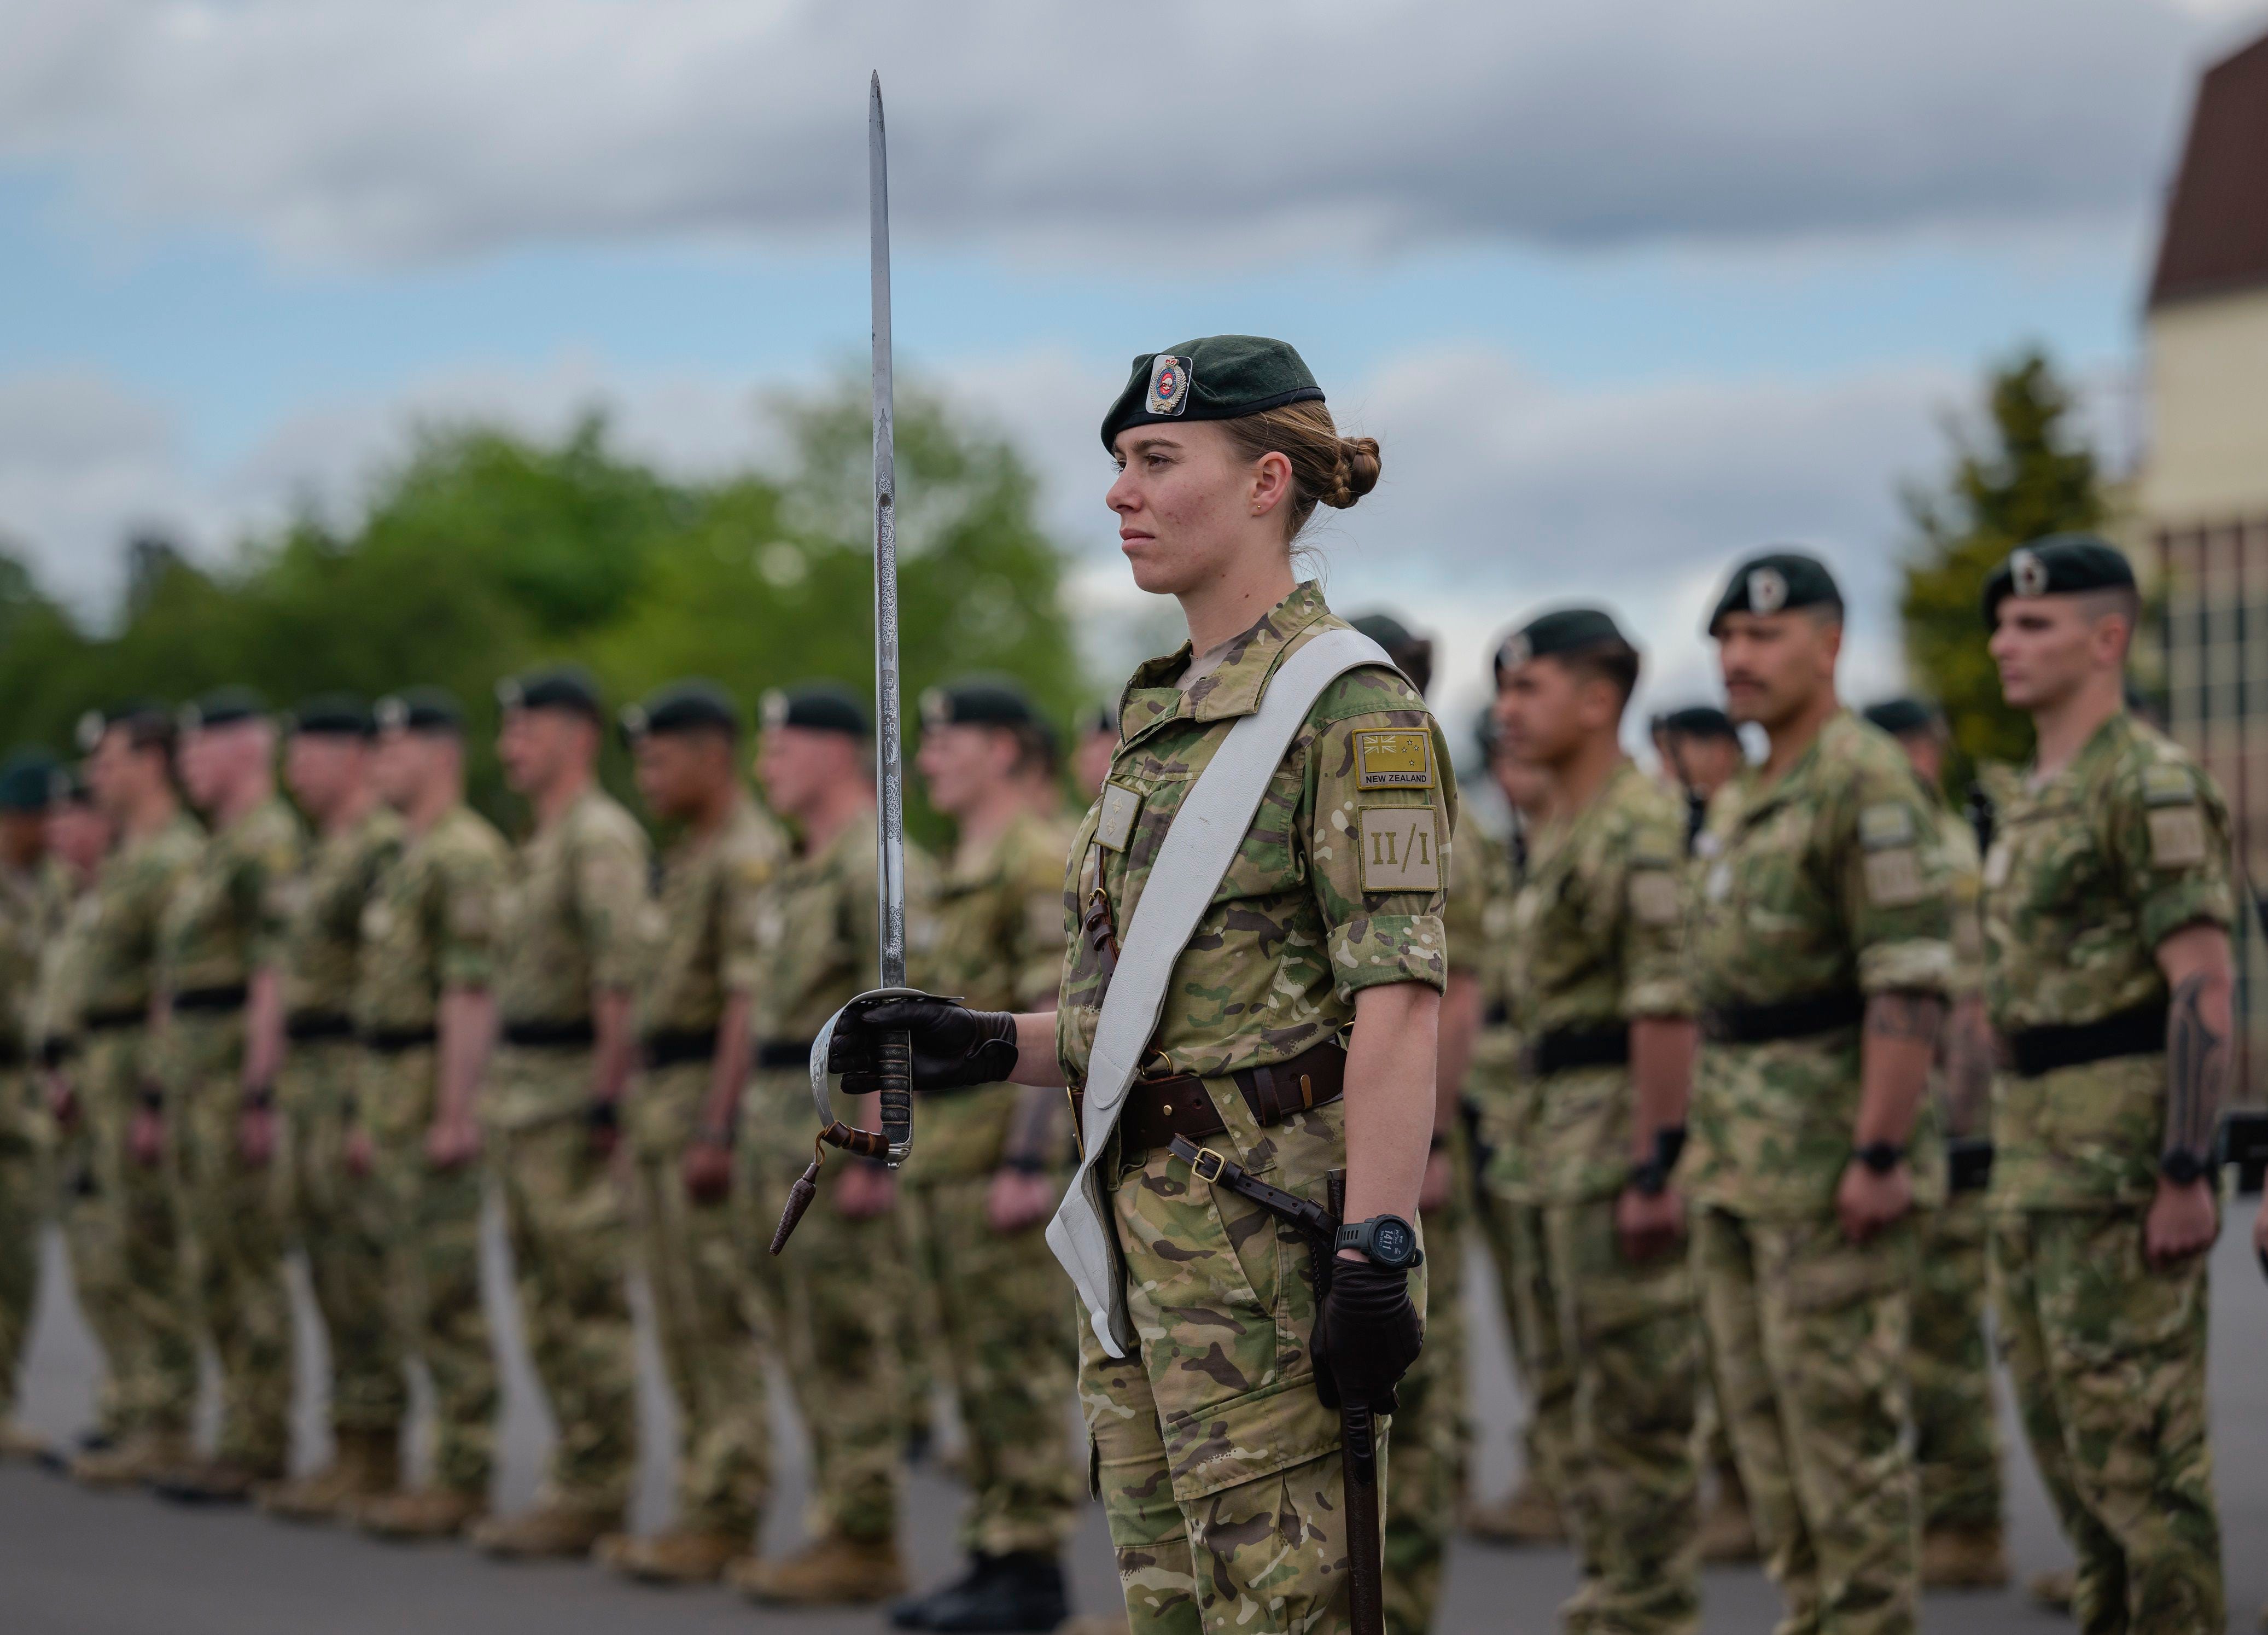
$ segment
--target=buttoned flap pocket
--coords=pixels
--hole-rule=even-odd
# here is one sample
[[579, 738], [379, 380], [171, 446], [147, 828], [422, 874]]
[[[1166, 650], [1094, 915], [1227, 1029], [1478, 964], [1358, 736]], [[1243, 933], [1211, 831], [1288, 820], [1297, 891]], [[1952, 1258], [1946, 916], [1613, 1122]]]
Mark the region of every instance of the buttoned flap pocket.
[[1216, 902], [1276, 895], [1295, 889], [1308, 877], [1307, 843], [1300, 817], [1305, 799], [1305, 777], [1295, 761], [1281, 767], [1271, 776], [1252, 820], [1213, 898]]
[[1180, 1158], [1155, 1152], [1140, 1169], [1121, 1177], [1115, 1189], [1114, 1213], [1127, 1263], [1130, 1308], [1148, 1357], [1160, 1413], [1202, 1414], [1221, 1402], [1264, 1388], [1278, 1379], [1281, 1366], [1278, 1300], [1285, 1278], [1274, 1217], [1247, 1199], [1202, 1180]]

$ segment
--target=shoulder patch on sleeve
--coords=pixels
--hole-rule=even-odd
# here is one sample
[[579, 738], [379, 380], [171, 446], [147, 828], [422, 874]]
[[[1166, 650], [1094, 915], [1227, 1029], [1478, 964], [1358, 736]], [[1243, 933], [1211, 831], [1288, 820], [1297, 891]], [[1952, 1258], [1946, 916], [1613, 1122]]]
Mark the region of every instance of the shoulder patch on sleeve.
[[1435, 892], [1441, 888], [1443, 875], [1435, 832], [1435, 815], [1431, 806], [1364, 807], [1359, 814], [1362, 887], [1366, 895], [1411, 891]]
[[2144, 804], [2152, 807], [2194, 805], [2199, 797], [2196, 784], [2183, 767], [2177, 765], [2154, 765], [2145, 770], [2143, 779]]
[[1864, 861], [1865, 883], [1869, 902], [1876, 907], [1891, 908], [1909, 906], [1925, 899], [1928, 890], [1915, 850], [1909, 845], [1867, 852]]
[[1910, 806], [1892, 801], [1866, 806], [1859, 813], [1858, 829], [1861, 846], [1870, 851], [1912, 846], [1916, 839], [1916, 824]]
[[1634, 859], [1627, 892], [1632, 914], [1639, 923], [1651, 925], [1675, 924], [1681, 916], [1681, 907], [1675, 878], [1662, 864], [1649, 864], [1646, 859]]
[[1359, 790], [1398, 788], [1426, 790], [1435, 786], [1431, 733], [1421, 729], [1359, 731], [1354, 733]]
[[2202, 813], [2192, 798], [2180, 805], [2154, 806], [2147, 814], [2152, 865], [2159, 869], [2192, 868], [2205, 863], [2207, 852], [2206, 836]]

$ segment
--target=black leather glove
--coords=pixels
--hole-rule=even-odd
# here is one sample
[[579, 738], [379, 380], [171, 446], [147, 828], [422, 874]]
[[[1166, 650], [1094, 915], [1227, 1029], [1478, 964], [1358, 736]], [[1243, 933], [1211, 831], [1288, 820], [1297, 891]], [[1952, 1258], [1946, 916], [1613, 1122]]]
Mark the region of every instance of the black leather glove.
[[1368, 1406], [1376, 1413], [1390, 1414], [1397, 1410], [1395, 1386], [1420, 1353], [1424, 1331], [1407, 1289], [1407, 1270], [1391, 1270], [1365, 1259], [1339, 1259], [1334, 1262], [1330, 1288], [1317, 1320], [1313, 1343], [1318, 1394], [1326, 1407], [1336, 1412], [1343, 1405]]
[[880, 1089], [873, 1062], [873, 1042], [878, 1035], [902, 1031], [911, 1035], [911, 1085], [916, 1093], [942, 1091], [1007, 1080], [1018, 1061], [1015, 1020], [1012, 1013], [975, 1011], [955, 999], [924, 997], [885, 998], [851, 1005], [836, 1022], [829, 1044], [828, 1069], [842, 1077], [843, 1093], [856, 1097]]

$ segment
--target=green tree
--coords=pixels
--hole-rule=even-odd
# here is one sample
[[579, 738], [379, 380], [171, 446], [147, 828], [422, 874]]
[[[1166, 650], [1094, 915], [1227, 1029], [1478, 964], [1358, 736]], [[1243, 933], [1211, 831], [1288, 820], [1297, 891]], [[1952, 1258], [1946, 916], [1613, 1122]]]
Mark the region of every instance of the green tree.
[[1987, 385], [1988, 424], [1980, 440], [1955, 428], [1951, 468], [1938, 489], [1909, 486], [1902, 499], [1918, 539], [1906, 566], [1901, 607], [1908, 661], [1918, 685], [1944, 707], [1955, 741], [1947, 775], [1955, 788], [1962, 786], [1981, 763], [2022, 761], [2031, 751], [2029, 723], [2004, 704], [1980, 622], [1982, 590], [1989, 574], [2016, 546], [2054, 533], [2099, 527], [2107, 513], [2096, 460], [2073, 427], [2074, 395], [2041, 350], [2029, 350], [1991, 373]]

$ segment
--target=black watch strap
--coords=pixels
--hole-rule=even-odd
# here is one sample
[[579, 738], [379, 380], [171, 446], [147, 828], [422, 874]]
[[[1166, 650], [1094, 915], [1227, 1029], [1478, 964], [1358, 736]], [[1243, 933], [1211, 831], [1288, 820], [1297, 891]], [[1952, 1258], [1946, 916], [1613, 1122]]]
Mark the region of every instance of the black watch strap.
[[2176, 1147], [2161, 1155], [2160, 1172], [2168, 1181], [2177, 1186], [2190, 1186], [2211, 1175], [2211, 1166], [2205, 1158], [2192, 1151]]
[[1886, 1175], [1905, 1160], [1907, 1150], [1904, 1145], [1879, 1139], [1853, 1148], [1852, 1158], [1876, 1175]]
[[1410, 1270], [1425, 1263], [1415, 1228], [1395, 1215], [1381, 1215], [1361, 1221], [1343, 1223], [1337, 1230], [1335, 1247], [1338, 1249], [1353, 1249], [1388, 1270]]

